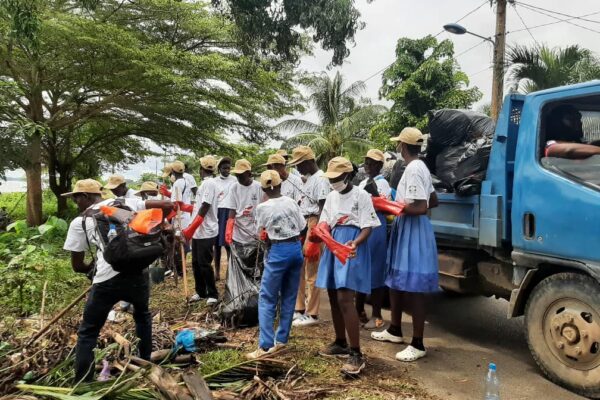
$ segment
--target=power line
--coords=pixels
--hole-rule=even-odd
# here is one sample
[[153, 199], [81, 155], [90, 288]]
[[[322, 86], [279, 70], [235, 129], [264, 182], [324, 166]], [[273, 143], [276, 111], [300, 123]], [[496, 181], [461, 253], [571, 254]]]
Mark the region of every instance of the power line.
[[543, 15], [550, 17], [557, 20], [561, 22], [565, 22], [567, 23], [592, 32], [600, 34], [600, 31], [581, 25], [575, 23], [568, 20], [559, 18], [553, 15], [543, 11], [528, 6], [523, 3], [516, 3], [522, 7], [524, 7], [529, 10], [537, 13]]
[[[560, 20], [529, 27], [529, 30], [537, 29], [537, 28], [549, 26], [569, 21], [583, 17], [591, 16], [600, 14], [600, 10], [595, 12], [583, 15], [576, 17], [569, 18], [564, 20]], [[506, 34], [522, 32], [528, 30], [525, 28], [521, 29], [507, 32]]]
[[594, 20], [583, 18], [587, 16], [575, 16], [547, 9], [537, 6], [526, 3], [519, 1], [520, 4], [526, 6], [551, 13], [574, 19], [600, 24], [600, 21], [596, 20]]
[[471, 47], [460, 53], [455, 55], [454, 57], [456, 58], [461, 56], [473, 50], [483, 44], [489, 41], [486, 39], [484, 39]]
[[539, 43], [533, 35], [531, 31], [518, 11], [517, 7], [516, 7], [515, 3], [512, 3], [513, 8], [515, 12], [521, 21], [523, 25], [531, 37], [538, 47], [539, 47]]
[[472, 74], [466, 74], [471, 78], [480, 74], [484, 72], [488, 71], [494, 67], [490, 65], [491, 66], [486, 67], [486, 68], [476, 72]]

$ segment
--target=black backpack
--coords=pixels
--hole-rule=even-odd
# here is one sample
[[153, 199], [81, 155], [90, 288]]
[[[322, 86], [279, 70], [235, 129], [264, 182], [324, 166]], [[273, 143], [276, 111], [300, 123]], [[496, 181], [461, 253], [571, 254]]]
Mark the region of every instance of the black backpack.
[[[86, 217], [91, 217], [95, 220], [96, 232], [99, 237], [104, 260], [111, 265], [115, 271], [123, 273], [139, 273], [163, 255], [165, 247], [161, 229], [156, 228], [149, 234], [141, 234], [133, 230], [113, 217], [107, 216], [102, 213], [97, 209], [89, 209], [82, 214], [84, 231], [86, 233], [85, 224]], [[124, 202], [116, 200], [108, 205], [128, 211], [133, 211]], [[108, 239], [108, 234], [111, 224], [115, 226], [117, 234], [110, 242]]]

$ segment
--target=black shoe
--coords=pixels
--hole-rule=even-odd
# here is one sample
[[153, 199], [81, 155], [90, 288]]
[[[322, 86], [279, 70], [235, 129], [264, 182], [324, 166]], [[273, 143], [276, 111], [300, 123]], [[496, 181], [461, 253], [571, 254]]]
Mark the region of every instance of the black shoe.
[[365, 360], [361, 353], [356, 352], [351, 350], [348, 360], [344, 364], [341, 369], [342, 373], [349, 375], [353, 375], [354, 376], [359, 374], [364, 368], [366, 364]]
[[328, 346], [328, 347], [321, 351], [320, 352], [319, 354], [326, 357], [348, 357], [350, 353], [350, 350], [348, 346], [342, 346], [337, 343], [335, 341]]

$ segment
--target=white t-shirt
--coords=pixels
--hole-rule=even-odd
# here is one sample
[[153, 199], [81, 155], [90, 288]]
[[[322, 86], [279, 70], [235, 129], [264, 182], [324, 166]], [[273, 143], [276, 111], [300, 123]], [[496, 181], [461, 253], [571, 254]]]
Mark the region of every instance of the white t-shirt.
[[[93, 217], [86, 217], [86, 232], [83, 231], [82, 216], [77, 216], [70, 224], [66, 239], [63, 246], [64, 250], [76, 252], [84, 252], [89, 249], [88, 242], [93, 245], [97, 246], [96, 259], [96, 273], [93, 279], [94, 284], [106, 281], [116, 276], [120, 272], [113, 270], [110, 264], [103, 259], [102, 242], [96, 230], [95, 221]], [[125, 199], [125, 204], [134, 211], [145, 210], [145, 201], [139, 199]], [[98, 209], [102, 206], [111, 204], [114, 200], [108, 199], [89, 207], [92, 209]]]
[[256, 209], [257, 205], [262, 201], [264, 195], [260, 183], [253, 181], [249, 186], [244, 186], [237, 182], [231, 186], [224, 208], [235, 210], [236, 214], [233, 235], [233, 240], [240, 243], [248, 243], [257, 240]]
[[[391, 199], [391, 188], [388, 182], [384, 179], [382, 175], [379, 175], [374, 178], [374, 181], [377, 187], [379, 195], [384, 197], [388, 199]], [[360, 182], [359, 187], [359, 188], [364, 189], [369, 179], [370, 178], [367, 178]]]
[[134, 199], [139, 198], [136, 194], [135, 195], [136, 191], [130, 188], [129, 188], [126, 193], [124, 197], [125, 198], [132, 198]]
[[281, 240], [288, 239], [295, 236], [299, 236], [301, 231], [306, 227], [306, 221], [302, 214], [298, 205], [293, 199], [285, 196], [268, 200], [258, 205], [256, 211], [256, 215], [257, 225], [259, 228], [264, 227], [266, 230], [270, 239], [277, 240]]
[[216, 237], [218, 234], [218, 227], [217, 206], [218, 197], [217, 188], [215, 182], [215, 178], [204, 178], [196, 194], [196, 200], [193, 211], [191, 215], [195, 217], [203, 204], [206, 203], [210, 205], [210, 207], [204, 218], [204, 220], [194, 234], [192, 239], [206, 239]]
[[225, 178], [219, 175], [214, 179], [217, 189], [218, 195], [218, 199], [217, 208], [225, 208], [223, 204], [226, 204], [226, 199], [230, 189], [233, 184], [237, 183], [237, 177], [230, 175]]
[[414, 202], [414, 200], [426, 200], [428, 205], [429, 203], [430, 194], [434, 192], [435, 190], [433, 186], [430, 172], [424, 162], [420, 160], [412, 160], [406, 167], [397, 187], [396, 200], [408, 204]]
[[291, 175], [298, 176], [296, 177], [301, 178], [301, 175], [298, 170], [294, 168], [290, 168], [289, 173]]
[[[325, 221], [332, 227], [336, 225], [344, 225], [355, 226], [361, 229], [369, 227], [376, 227], [381, 224], [375, 212], [370, 194], [354, 185], [348, 193], [342, 194], [336, 191], [332, 191], [327, 197], [320, 218], [320, 222]], [[344, 222], [338, 223], [339, 218], [345, 218]]]
[[297, 202], [301, 200], [301, 192], [303, 185], [302, 179], [296, 175], [289, 174], [286, 180], [281, 183], [281, 194], [290, 198]]
[[[171, 191], [171, 202], [180, 201], [186, 204], [191, 204], [192, 196], [191, 189], [187, 183], [186, 179], [180, 178], [175, 181], [172, 186]], [[173, 219], [175, 228], [184, 229], [188, 227], [191, 221], [191, 215], [186, 212], [181, 212], [181, 226], [178, 226], [179, 222], [177, 217]]]
[[317, 215], [319, 212], [319, 201], [326, 199], [330, 191], [330, 185], [328, 180], [323, 175], [323, 171], [319, 170], [315, 174], [308, 176], [306, 182], [303, 184], [300, 202], [300, 207], [304, 216], [313, 215]]
[[187, 186], [190, 190], [197, 187], [197, 184], [195, 178], [191, 174], [184, 172], [183, 174], [183, 178], [184, 178], [187, 184]]

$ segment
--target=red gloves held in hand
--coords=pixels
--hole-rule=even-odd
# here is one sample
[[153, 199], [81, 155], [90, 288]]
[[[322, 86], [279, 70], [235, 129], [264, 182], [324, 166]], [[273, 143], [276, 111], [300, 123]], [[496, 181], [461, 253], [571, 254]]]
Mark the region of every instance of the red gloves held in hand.
[[191, 240], [194, 234], [199, 227], [203, 222], [204, 221], [204, 217], [198, 214], [188, 227], [182, 230], [183, 235], [188, 241]]
[[226, 244], [231, 245], [233, 241], [233, 232], [235, 220], [231, 218], [227, 220], [227, 222], [225, 234], [225, 240]]
[[389, 200], [384, 197], [378, 197], [372, 196], [372, 200], [375, 210], [388, 214], [399, 216], [402, 212], [405, 206], [404, 204]]
[[354, 248], [340, 243], [335, 240], [331, 235], [330, 227], [326, 222], [322, 222], [313, 228], [311, 233], [311, 237], [314, 235], [321, 239], [338, 260], [343, 264], [345, 264], [350, 256], [355, 252]]
[[171, 197], [171, 192], [170, 192], [165, 184], [161, 184], [159, 188], [159, 193], [165, 196], [170, 197]]
[[194, 206], [190, 204], [187, 204], [181, 201], [177, 201], [175, 202], [181, 211], [185, 212], [192, 213], [193, 211]]

